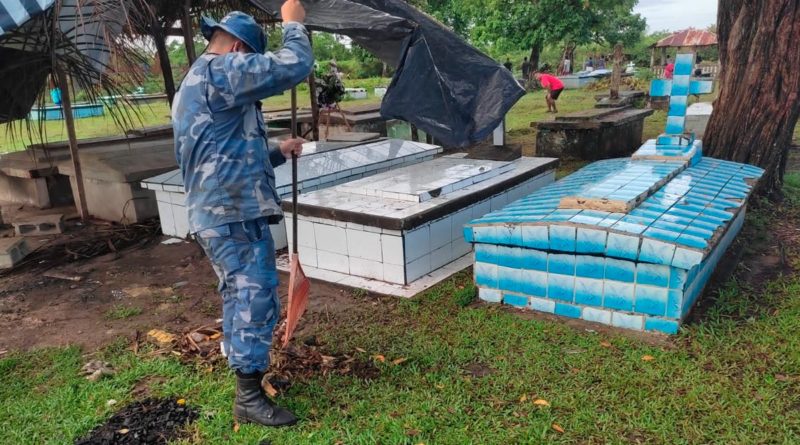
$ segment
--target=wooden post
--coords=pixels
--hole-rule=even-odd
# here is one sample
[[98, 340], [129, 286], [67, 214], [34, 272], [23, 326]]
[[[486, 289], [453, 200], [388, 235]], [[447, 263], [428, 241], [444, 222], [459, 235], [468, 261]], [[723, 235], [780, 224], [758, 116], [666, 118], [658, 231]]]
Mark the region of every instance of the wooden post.
[[[315, 73], [313, 68], [307, 80], [308, 80], [310, 99], [312, 119], [312, 141], [319, 141], [320, 137], [319, 128], [319, 109], [317, 99]], [[313, 47], [312, 31], [309, 31], [309, 40]]]
[[181, 21], [187, 56], [189, 61], [190, 66], [194, 63], [197, 57], [195, 51], [193, 38], [194, 36], [192, 25], [192, 20], [190, 10], [192, 0], [186, 0], [185, 2], [183, 14]]
[[619, 92], [622, 75], [623, 49], [623, 43], [619, 42], [615, 45], [614, 50], [613, 69], [611, 81], [610, 95], [610, 99], [613, 100], [619, 99]]
[[650, 67], [652, 70], [655, 66], [655, 46], [651, 48], [651, 54]]
[[71, 104], [70, 91], [66, 75], [60, 67], [54, 67], [62, 95], [62, 110], [68, 134], [70, 153], [75, 174], [75, 178], [78, 195], [75, 199], [80, 216], [83, 221], [86, 221], [89, 217], [85, 194], [85, 191], [78, 149]]

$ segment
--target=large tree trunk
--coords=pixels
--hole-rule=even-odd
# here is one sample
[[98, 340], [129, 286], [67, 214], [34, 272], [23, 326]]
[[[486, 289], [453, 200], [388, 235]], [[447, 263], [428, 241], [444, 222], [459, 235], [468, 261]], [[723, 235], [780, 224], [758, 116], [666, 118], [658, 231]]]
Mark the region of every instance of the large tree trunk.
[[720, 95], [714, 104], [714, 110], [704, 137], [705, 153], [710, 156], [756, 165], [767, 170], [757, 190], [774, 198], [780, 196], [787, 155], [793, 131], [800, 115], [800, 47], [797, 40], [800, 35], [800, 0], [719, 0], [718, 24], [721, 71], [719, 78]]
[[534, 44], [532, 46], [529, 61], [533, 70], [538, 72], [539, 66], [539, 62], [540, 56], [542, 49], [542, 44]]

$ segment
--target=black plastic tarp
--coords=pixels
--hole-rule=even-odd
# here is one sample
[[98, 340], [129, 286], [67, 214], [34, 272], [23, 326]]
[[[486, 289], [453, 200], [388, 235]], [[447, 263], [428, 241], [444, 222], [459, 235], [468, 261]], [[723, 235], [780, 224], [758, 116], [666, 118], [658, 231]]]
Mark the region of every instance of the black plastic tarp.
[[[386, 63], [397, 68], [381, 107], [381, 114], [388, 119], [402, 119], [415, 125], [446, 146], [463, 146], [483, 140], [498, 126], [509, 109], [524, 95], [524, 91], [509, 71], [473, 47], [440, 23], [402, 0], [303, 0], [307, 12], [306, 23], [309, 29], [345, 35]], [[280, 10], [283, 0], [250, 0], [252, 4], [266, 12], [273, 14]]]

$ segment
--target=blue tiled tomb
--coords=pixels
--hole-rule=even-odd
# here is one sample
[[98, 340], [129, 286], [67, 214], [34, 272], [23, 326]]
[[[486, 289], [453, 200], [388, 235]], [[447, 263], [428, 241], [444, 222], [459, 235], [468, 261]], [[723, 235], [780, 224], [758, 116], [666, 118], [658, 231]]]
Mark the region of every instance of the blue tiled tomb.
[[689, 313], [722, 256], [742, 227], [747, 201], [755, 183], [764, 172], [759, 167], [702, 157], [702, 143], [691, 134], [685, 134], [683, 125], [688, 93], [706, 89], [682, 73], [694, 64], [692, 54], [677, 56], [675, 78], [671, 85], [671, 105], [665, 134], [645, 143], [632, 157], [596, 162], [561, 180], [465, 226], [465, 239], [474, 245], [474, 275], [481, 299], [624, 328], [674, 334]]

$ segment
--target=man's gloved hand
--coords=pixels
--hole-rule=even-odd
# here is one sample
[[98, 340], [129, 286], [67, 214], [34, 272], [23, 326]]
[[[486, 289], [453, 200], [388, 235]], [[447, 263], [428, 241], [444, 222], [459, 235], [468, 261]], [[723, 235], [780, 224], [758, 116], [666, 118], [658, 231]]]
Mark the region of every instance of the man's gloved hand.
[[281, 16], [284, 23], [291, 22], [296, 22], [303, 23], [306, 14], [304, 8], [299, 0], [288, 0], [284, 2], [281, 8]]
[[302, 153], [302, 144], [306, 142], [306, 140], [301, 138], [294, 138], [285, 140], [280, 143], [280, 150], [284, 157], [290, 160], [293, 153], [299, 157]]

